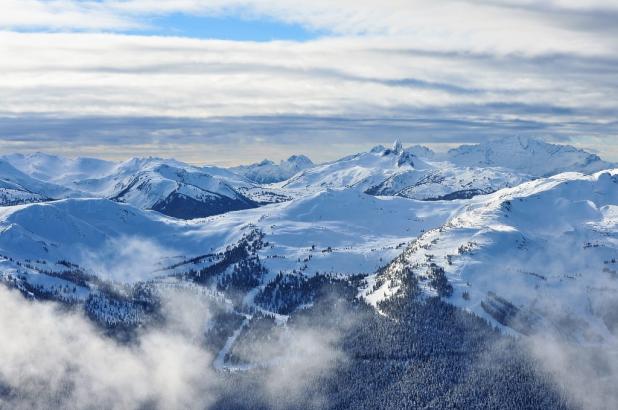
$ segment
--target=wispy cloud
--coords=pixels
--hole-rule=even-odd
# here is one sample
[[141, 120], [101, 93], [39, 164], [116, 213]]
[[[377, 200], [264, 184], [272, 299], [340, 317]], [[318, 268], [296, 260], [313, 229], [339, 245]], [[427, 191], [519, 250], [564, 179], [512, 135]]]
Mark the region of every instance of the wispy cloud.
[[[298, 0], [185, 0], [170, 2], [146, 0], [7, 0], [4, 5], [2, 24], [7, 28], [33, 27], [57, 29], [105, 29], [120, 30], [148, 25], [150, 17], [180, 13], [203, 15], [236, 15], [246, 18], [266, 17], [341, 34], [404, 34], [417, 39], [438, 40], [441, 44], [445, 38], [450, 37], [449, 44], [459, 45], [463, 42], [480, 47], [491, 44], [498, 45], [503, 49], [525, 44], [525, 52], [542, 47], [576, 47], [586, 40], [581, 34], [606, 32], [612, 25], [599, 25], [598, 21], [608, 21], [618, 10], [616, 3], [610, 0], [580, 2], [557, 0], [544, 2], [500, 0], [444, 0], [438, 1], [416, 0], [362, 1], [342, 0], [333, 1], [319, 0], [309, 2]], [[599, 47], [611, 43], [611, 38], [595, 45]], [[538, 42], [539, 34], [543, 36], [544, 42]]]

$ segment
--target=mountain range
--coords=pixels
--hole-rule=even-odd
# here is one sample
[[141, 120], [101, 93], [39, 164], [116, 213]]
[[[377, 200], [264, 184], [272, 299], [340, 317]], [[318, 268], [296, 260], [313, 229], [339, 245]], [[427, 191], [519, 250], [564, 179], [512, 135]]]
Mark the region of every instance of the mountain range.
[[300, 154], [278, 164], [271, 161], [231, 168], [192, 165], [169, 159], [137, 157], [120, 163], [90, 158], [67, 158], [40, 153], [6, 155], [0, 158], [0, 282], [34, 300], [51, 300], [82, 309], [93, 322], [111, 331], [145, 327], [158, 318], [162, 295], [171, 288], [200, 293], [222, 310], [210, 328], [219, 352], [214, 364], [218, 370], [237, 371], [261, 364], [239, 365], [238, 357], [254, 326], [270, 317], [279, 327], [316, 305], [327, 288], [344, 289], [350, 300], [361, 301], [381, 319], [402, 315], [402, 303], [442, 303], [468, 313], [490, 325], [506, 335], [531, 336], [542, 332], [575, 345], [606, 346], [616, 342], [618, 327], [618, 166], [577, 148], [526, 138], [511, 138], [464, 146], [439, 154], [425, 147], [381, 146], [328, 163], [316, 164]]
[[[568, 292], [559, 283], [569, 277], [574, 286], [593, 286], [586, 270], [601, 271], [611, 259], [615, 176], [611, 164], [588, 152], [526, 138], [512, 138], [456, 148], [440, 155], [424, 147], [405, 148], [397, 141], [390, 149], [382, 146], [329, 163], [315, 165], [305, 156], [294, 156], [277, 165], [270, 161], [228, 169], [193, 165], [157, 158], [135, 158], [120, 163], [88, 158], [71, 159], [44, 154], [6, 155], [0, 159], [3, 205], [1, 222], [0, 253], [17, 260], [39, 260], [49, 264], [66, 261], [81, 267], [85, 256], [125, 239], [148, 238], [178, 263], [171, 271], [178, 275], [191, 259], [208, 252], [221, 253], [254, 230], [268, 237], [269, 247], [255, 251], [265, 269], [254, 294], [270, 285], [278, 273], [309, 276], [326, 274], [369, 275], [369, 283], [383, 283], [365, 294], [374, 303], [396, 291], [411, 270], [422, 282], [425, 293], [437, 292], [430, 284], [426, 271], [442, 270], [454, 290], [451, 301], [488, 319], [500, 322], [486, 307], [488, 291], [498, 294], [521, 307], [534, 305], [537, 313], [542, 300], [557, 300], [552, 293]], [[558, 254], [554, 241], [585, 266], [574, 264], [567, 269], [542, 257]], [[503, 259], [528, 261], [510, 265], [509, 272], [495, 268]], [[167, 274], [162, 260], [162, 269], [136, 276], [142, 280]], [[508, 291], [515, 279], [527, 299]], [[474, 255], [474, 270], [469, 269], [469, 253]], [[116, 274], [110, 274], [114, 280], [125, 281]], [[599, 329], [597, 337], [608, 337]]]

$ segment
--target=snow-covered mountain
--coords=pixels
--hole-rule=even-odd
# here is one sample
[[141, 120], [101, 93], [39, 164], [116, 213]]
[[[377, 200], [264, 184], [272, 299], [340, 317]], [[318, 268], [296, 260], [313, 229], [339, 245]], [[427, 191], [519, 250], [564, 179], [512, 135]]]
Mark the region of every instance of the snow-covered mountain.
[[601, 160], [598, 156], [570, 146], [551, 144], [530, 138], [516, 137], [492, 140], [476, 145], [465, 145], [438, 155], [426, 147], [416, 146], [405, 148], [399, 142], [395, 142], [392, 148], [377, 146], [370, 151], [346, 157], [336, 161], [309, 168], [284, 182], [281, 186], [287, 189], [312, 191], [328, 188], [354, 188], [373, 195], [399, 196], [422, 200], [470, 198], [479, 195], [491, 193], [503, 188], [513, 187], [526, 181], [567, 171], [589, 173], [614, 167], [611, 163]]
[[[0, 255], [9, 255], [17, 261], [46, 261], [50, 266], [59, 261], [66, 261], [83, 267], [89, 263], [89, 255], [103, 252], [111, 246], [130, 247], [127, 243], [136, 241], [149, 244], [149, 266], [160, 269], [175, 262], [190, 261], [201, 255], [223, 251], [240, 240], [244, 233], [254, 230], [261, 231], [270, 246], [257, 250], [263, 264], [272, 275], [280, 272], [313, 275], [327, 272], [350, 275], [360, 273], [369, 274], [397, 255], [401, 246], [416, 237], [423, 231], [441, 225], [458, 205], [451, 203], [434, 204], [398, 198], [378, 198], [351, 190], [322, 192], [293, 201], [190, 221], [178, 221], [151, 211], [144, 211], [133, 206], [104, 199], [74, 199], [0, 208]], [[178, 273], [197, 265], [181, 263], [169, 273]]]
[[[116, 201], [129, 203], [139, 208], [156, 210], [164, 214], [184, 219], [203, 217], [256, 206], [268, 195], [259, 191], [254, 184], [240, 176], [227, 170], [214, 167], [195, 167], [178, 161], [156, 158], [134, 158], [127, 161], [118, 163], [88, 158], [67, 158], [38, 153], [29, 155], [14, 155], [4, 156], [5, 160], [26, 174], [32, 180], [37, 179], [45, 182], [27, 184], [31, 192], [51, 198], [82, 197], [110, 198]], [[259, 194], [259, 201], [251, 199], [246, 195]]]
[[226, 238], [212, 239], [211, 234], [214, 230], [206, 229], [203, 223], [192, 224], [166, 217], [155, 212], [141, 210], [130, 205], [104, 199], [69, 199], [59, 201], [0, 208], [0, 254], [9, 255], [16, 261], [39, 261], [50, 267], [59, 261], [66, 261], [87, 268], [102, 278], [126, 282], [148, 278], [134, 274], [124, 278], [113, 271], [102, 271], [107, 262], [120, 258], [119, 265], [145, 252], [148, 263], [136, 270], [154, 277], [156, 269], [162, 268], [167, 258], [194, 256], [228, 244], [226, 240], [233, 242], [234, 234], [228, 225]]
[[24, 203], [47, 201], [45, 200], [64, 198], [70, 196], [78, 196], [79, 194], [65, 187], [46, 182], [33, 178], [17, 169], [7, 161], [0, 159], [0, 206], [7, 205], [14, 205]]
[[618, 277], [616, 259], [618, 252], [618, 170], [610, 170], [588, 176], [578, 173], [567, 173], [526, 183], [471, 200], [441, 227], [427, 232], [416, 240], [385, 269], [370, 279], [365, 295], [374, 305], [417, 282], [424, 294], [445, 296], [451, 302], [500, 324], [527, 334], [544, 329], [552, 329], [554, 333], [578, 342], [598, 342], [611, 339], [618, 326], [615, 313], [618, 299]]
[[4, 204], [16, 204], [72, 197], [87, 197], [106, 198], [128, 203], [140, 208], [156, 210], [167, 215], [185, 219], [197, 218], [279, 202], [310, 195], [325, 189], [351, 189], [379, 196], [397, 196], [422, 200], [441, 200], [464, 199], [514, 186], [540, 176], [564, 170], [590, 172], [612, 167], [597, 156], [568, 146], [555, 145], [527, 138], [512, 138], [452, 149], [446, 154], [437, 154], [425, 147], [415, 146], [405, 148], [397, 141], [390, 149], [378, 145], [368, 152], [352, 155], [330, 163], [315, 165], [306, 156], [296, 155], [278, 164], [269, 161], [230, 169], [194, 166], [170, 159], [150, 158], [136, 158], [123, 162], [104, 161], [92, 158], [67, 158], [39, 153], [26, 155], [16, 154], [3, 156], [0, 177], [3, 182], [0, 195]]
[[612, 164], [604, 161], [598, 156], [568, 145], [553, 144], [529, 137], [507, 137], [498, 139], [494, 139], [475, 145], [465, 145], [449, 150], [446, 156], [447, 160], [458, 166], [475, 167], [502, 167], [513, 171], [538, 177], [543, 176], [549, 176], [564, 172], [571, 171], [586, 173], [591, 173], [606, 169], [613, 168]]
[[515, 186], [530, 179], [527, 175], [515, 173], [499, 168], [452, 167], [441, 163], [434, 163], [433, 167], [422, 170], [412, 169], [397, 173], [378, 184], [369, 188], [365, 192], [374, 195], [398, 196], [421, 200], [442, 200], [465, 199], [480, 195], [491, 193], [502, 188]]
[[313, 162], [306, 156], [302, 155], [294, 155], [283, 161], [278, 164], [269, 160], [264, 160], [259, 163], [231, 168], [231, 170], [258, 184], [267, 184], [279, 182], [286, 180], [303, 170], [314, 166]]
[[[188, 219], [203, 217], [258, 206], [255, 202], [238, 192], [235, 188], [249, 188], [251, 184], [228, 171], [214, 167], [202, 168], [194, 167], [174, 161], [151, 158], [133, 159], [119, 165], [113, 174], [101, 179], [87, 181], [88, 186], [106, 186], [108, 190], [105, 196], [117, 201], [131, 204], [142, 209], [152, 209], [173, 217]], [[86, 183], [79, 183], [81, 189], [85, 188]]]
[[363, 191], [400, 172], [415, 169], [425, 169], [429, 166], [422, 160], [409, 151], [404, 149], [399, 141], [396, 141], [392, 148], [385, 148], [381, 145], [375, 147], [368, 152], [348, 156], [336, 161], [319, 165], [305, 170], [284, 182], [281, 186], [288, 189], [301, 189], [316, 190], [328, 188], [336, 189], [353, 187]]
[[[457, 165], [422, 147], [405, 148], [397, 142], [390, 149], [379, 146], [369, 151], [305, 169], [284, 182], [262, 186], [228, 169], [192, 166], [178, 161], [155, 158], [137, 158], [118, 163], [88, 159], [66, 159], [38, 154], [30, 156], [11, 155], [0, 161], [0, 185], [7, 206], [0, 208], [0, 274], [32, 290], [61, 279], [79, 285], [91, 281], [138, 283], [169, 278], [216, 288], [240, 307], [266, 310], [278, 315], [310, 302], [312, 293], [301, 289], [319, 278], [370, 276], [362, 294], [379, 308], [379, 302], [417, 283], [424, 295], [442, 295], [451, 302], [519, 332], [531, 332], [538, 326], [547, 326], [578, 341], [607, 340], [613, 328], [611, 297], [616, 256], [614, 209], [618, 204], [616, 170], [592, 174], [568, 173], [535, 180], [536, 169], [524, 169], [523, 152], [518, 163]], [[580, 170], [580, 151], [527, 142], [532, 159], [542, 146], [545, 152], [553, 152], [552, 160]], [[120, 268], [109, 261], [128, 260], [130, 269]], [[292, 288], [296, 294], [282, 303], [281, 294]], [[590, 160], [585, 167], [605, 164]], [[555, 311], [568, 312], [567, 317], [556, 316]]]
[[[362, 397], [351, 408], [374, 408], [391, 400], [394, 379], [397, 392], [413, 392], [394, 405], [433, 407], [482, 407], [493, 396], [491, 407], [527, 408], [532, 399], [541, 408], [564, 408], [561, 396], [553, 397], [538, 356], [528, 357], [528, 346], [548, 335], [571, 348], [610, 352], [617, 343], [618, 322], [618, 168], [589, 174], [570, 172], [544, 178], [496, 165], [457, 165], [422, 147], [404, 148], [397, 143], [391, 148], [380, 147], [330, 163], [312, 166], [279, 183], [260, 185], [228, 169], [194, 166], [171, 160], [143, 157], [117, 163], [33, 155], [31, 165], [25, 157], [11, 156], [20, 169], [0, 159], [0, 191], [7, 199], [0, 207], [0, 285], [15, 291], [2, 293], [2, 300], [29, 298], [20, 309], [45, 306], [45, 311], [69, 311], [105, 334], [102, 346], [116, 338], [119, 346], [139, 346], [152, 331], [192, 340], [190, 345], [208, 354], [199, 370], [200, 379], [209, 362], [230, 389], [220, 408], [237, 407], [239, 390], [251, 392], [242, 402], [254, 404], [255, 381], [282, 368], [286, 378], [288, 369], [323, 355], [322, 342], [336, 351], [335, 368], [312, 392], [338, 390], [345, 408], [352, 395]], [[309, 359], [281, 353], [298, 340]], [[0, 401], [20, 385], [0, 381]], [[426, 397], [426, 385], [434, 386], [435, 396]], [[74, 328], [58, 322], [61, 333]], [[20, 334], [20, 323], [8, 334]], [[169, 358], [179, 351], [172, 343]], [[50, 309], [56, 303], [71, 309]], [[11, 324], [14, 314], [3, 311]], [[376, 391], [386, 393], [373, 400]]]
[[14, 154], [6, 155], [2, 158], [19, 170], [33, 178], [50, 183], [69, 187], [76, 182], [96, 178], [100, 178], [113, 172], [117, 165], [116, 163], [99, 159], [83, 157], [71, 158], [53, 155], [38, 152], [30, 154]]
[[326, 188], [353, 188], [372, 195], [393, 196], [400, 196], [413, 199], [426, 200], [469, 198], [476, 195], [494, 192], [499, 189], [514, 186], [531, 178], [527, 175], [501, 168], [489, 167], [459, 167], [447, 162], [434, 160], [435, 154], [427, 148], [418, 146], [404, 148], [397, 140], [390, 149], [379, 145], [367, 152], [349, 156], [333, 162], [313, 167], [298, 174], [282, 184], [285, 189], [314, 191]]
[[[292, 201], [189, 221], [183, 221], [106, 199], [72, 199], [0, 208], [0, 280], [34, 298], [49, 298], [64, 302], [84, 304], [87, 313], [107, 325], [118, 324], [131, 325], [144, 320], [143, 303], [122, 296], [124, 292], [138, 292], [145, 287], [153, 293], [163, 286], [202, 287], [211, 291], [220, 300], [242, 309], [258, 310], [270, 314], [288, 313], [313, 300], [315, 287], [332, 279], [368, 275], [399, 254], [404, 245], [428, 229], [441, 225], [458, 205], [452, 201], [437, 203], [413, 201], [402, 198], [378, 198], [351, 190], [321, 192]], [[285, 291], [291, 285], [294, 291]]]

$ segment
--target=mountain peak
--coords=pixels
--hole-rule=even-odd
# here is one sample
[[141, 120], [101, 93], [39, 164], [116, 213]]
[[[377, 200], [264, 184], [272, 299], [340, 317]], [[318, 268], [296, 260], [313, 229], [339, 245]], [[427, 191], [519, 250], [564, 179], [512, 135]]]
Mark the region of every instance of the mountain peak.
[[534, 176], [547, 176], [569, 171], [575, 171], [585, 173], [590, 173], [613, 167], [613, 165], [604, 161], [596, 155], [569, 145], [549, 143], [541, 139], [522, 136], [511, 137], [493, 138], [477, 144], [465, 145], [449, 150], [447, 156], [449, 161], [460, 166], [479, 167], [503, 167]]
[[266, 159], [258, 163], [247, 165], [239, 166], [229, 169], [255, 183], [274, 183], [283, 181], [288, 179], [302, 170], [315, 166], [311, 159], [304, 155], [292, 155], [287, 160], [283, 160], [278, 164], [272, 161]]
[[301, 165], [305, 167], [313, 166], [314, 164], [309, 157], [306, 156], [301, 154], [302, 155], [293, 155], [288, 158], [285, 162], [289, 163], [290, 164], [294, 164]]
[[[373, 148], [370, 152], [373, 153], [377, 153], [381, 152], [384, 157], [385, 156], [393, 154], [391, 155], [399, 155], [404, 152], [403, 146], [399, 139], [396, 139], [393, 144], [391, 148], [387, 149], [380, 145]], [[382, 150], [380, 151], [377, 149], [382, 148]]]
[[400, 140], [398, 139], [396, 139], [393, 144], [392, 149], [393, 152], [397, 154], [400, 154], [403, 150], [403, 146]]

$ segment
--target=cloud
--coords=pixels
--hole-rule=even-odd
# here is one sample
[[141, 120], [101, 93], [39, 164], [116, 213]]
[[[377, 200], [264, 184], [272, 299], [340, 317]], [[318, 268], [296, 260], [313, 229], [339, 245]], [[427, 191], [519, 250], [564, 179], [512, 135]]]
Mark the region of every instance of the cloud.
[[78, 29], [101, 30], [113, 28], [118, 29], [136, 28], [138, 24], [131, 20], [123, 17], [113, 10], [107, 8], [105, 2], [64, 0], [5, 0], [3, 4], [6, 12], [0, 18], [0, 27], [29, 29], [42, 28], [55, 30], [62, 29]]
[[539, 335], [525, 341], [532, 356], [538, 361], [572, 401], [581, 408], [601, 410], [608, 409], [615, 409], [618, 405], [618, 392], [615, 387], [618, 382], [618, 347], [614, 342], [602, 347], [578, 346], [554, 339], [546, 335]]
[[[309, 403], [318, 408], [327, 398], [307, 394], [312, 384], [320, 377], [327, 377], [344, 359], [339, 346], [341, 329], [324, 328], [313, 324], [297, 324], [267, 342], [248, 340], [257, 356], [252, 358], [258, 369], [230, 379], [226, 373], [217, 373], [212, 366], [214, 354], [204, 347], [204, 333], [211, 316], [212, 301], [199, 292], [184, 288], [162, 288], [163, 326], [139, 330], [137, 338], [127, 343], [120, 343], [104, 335], [79, 313], [68, 311], [55, 303], [25, 300], [18, 292], [0, 286], [0, 348], [4, 354], [0, 366], [0, 408], [25, 409], [66, 408], [107, 408], [124, 409], [147, 408], [207, 408], [238, 394], [234, 389], [237, 383], [250, 382], [255, 391], [242, 397], [248, 400], [252, 398], [273, 407]], [[270, 358], [262, 363], [261, 358]]]
[[[323, 329], [307, 327], [294, 330], [284, 339], [276, 341], [275, 346], [261, 345], [260, 349], [272, 352], [278, 359], [275, 365], [268, 369], [266, 381], [263, 387], [270, 400], [284, 407], [292, 407], [297, 403], [306, 402], [310, 403], [312, 408], [323, 408], [328, 401], [328, 397], [321, 397], [317, 394], [307, 398], [307, 386], [312, 384], [321, 377], [328, 375], [345, 362], [345, 356], [338, 346], [344, 329]], [[279, 349], [273, 352], [273, 348]]]
[[15, 117], [0, 117], [0, 153], [41, 151], [63, 155], [100, 157], [113, 160], [122, 160], [135, 156], [154, 156], [171, 157], [198, 165], [206, 164], [228, 166], [259, 161], [265, 158], [276, 160], [284, 159], [294, 154], [303, 153], [318, 161], [334, 160], [379, 144], [391, 144], [396, 138], [407, 144], [426, 144], [438, 150], [463, 143], [481, 142], [491, 137], [531, 136], [555, 142], [575, 144], [582, 148], [596, 151], [606, 160], [618, 160], [618, 144], [613, 136], [618, 136], [618, 123], [570, 122], [567, 114], [557, 115], [564, 120], [548, 123], [538, 120], [482, 116], [486, 109], [505, 115], [516, 110], [521, 111], [522, 118], [540, 107], [533, 106], [487, 107], [473, 105], [441, 110], [420, 110], [389, 116], [254, 116], [209, 118], [137, 117], [112, 117], [98, 116], [58, 118], [41, 115], [26, 115]]
[[[208, 349], [205, 338], [206, 328], [215, 325], [226, 326], [226, 323], [213, 324], [212, 308], [221, 309], [220, 300], [204, 289], [167, 282], [155, 285], [160, 304], [155, 321], [137, 329], [133, 338], [122, 343], [102, 334], [77, 308], [73, 309], [55, 303], [24, 299], [18, 291], [11, 291], [0, 285], [0, 349], [4, 358], [0, 361], [0, 408], [25, 409], [66, 408], [110, 408], [125, 409], [148, 408], [208, 408], [233, 393], [233, 385], [225, 384], [225, 377], [215, 371], [213, 362], [216, 352]], [[339, 345], [339, 329], [325, 329], [314, 323], [300, 321], [290, 328], [282, 328], [281, 337], [267, 342], [247, 340], [256, 356], [249, 359], [263, 371], [247, 374], [258, 390], [255, 395], [268, 404], [277, 405], [308, 401], [313, 403], [318, 397], [307, 397], [307, 388], [316, 378], [327, 375], [342, 358]], [[101, 279], [127, 283], [152, 279], [161, 260], [176, 253], [172, 250], [161, 247], [157, 242], [146, 238], [124, 237], [107, 242], [97, 250], [81, 251], [79, 264], [97, 274]]]
[[0, 407], [19, 409], [65, 408], [108, 408], [131, 409], [146, 405], [163, 408], [204, 407], [211, 403], [213, 390], [216, 386], [216, 378], [210, 366], [212, 357], [196, 343], [179, 335], [162, 330], [144, 334], [135, 345], [122, 345], [101, 335], [81, 315], [63, 312], [52, 304], [26, 301], [17, 293], [0, 288], [0, 320], [3, 330], [0, 336], [0, 348], [4, 354], [0, 366], [0, 384], [8, 387], [9, 397], [0, 397]]
[[[343, 146], [331, 155], [357, 149], [369, 138], [375, 143], [388, 141], [396, 129], [402, 139], [424, 132], [426, 141], [444, 142], [452, 125], [450, 143], [460, 141], [464, 132], [472, 142], [494, 126], [497, 134], [508, 128], [514, 131], [537, 129], [541, 137], [605, 138], [605, 145], [615, 138], [618, 82], [615, 72], [618, 37], [608, 32], [608, 23], [618, 11], [614, 1], [577, 2], [565, 0], [547, 2], [486, 0], [452, 1], [279, 1], [217, 1], [189, 0], [170, 2], [143, 0], [116, 1], [10, 0], [4, 7], [0, 27], [28, 32], [0, 31], [0, 105], [2, 149], [16, 150], [65, 132], [64, 142], [73, 141], [77, 132], [85, 153], [121, 156], [152, 152], [161, 156], [172, 146], [191, 155], [198, 143], [206, 161], [243, 162], [255, 147], [240, 159], [220, 157], [226, 147], [215, 145], [226, 138], [233, 142], [260, 138], [265, 154], [279, 157], [291, 154], [284, 145], [306, 139], [308, 147], [328, 135]], [[322, 38], [303, 42], [275, 41], [261, 43], [134, 35], [157, 24], [157, 18], [177, 13], [252, 19], [272, 19], [324, 31]], [[359, 136], [355, 148], [352, 135], [360, 129], [367, 130], [367, 118], [376, 126]]]
[[581, 46], [584, 42], [596, 49], [615, 42], [606, 38], [596, 38], [599, 42], [590, 41], [597, 35], [607, 30], [597, 22], [606, 21], [618, 11], [615, 2], [608, 0], [577, 4], [571, 1], [534, 2], [530, 1], [519, 2], [500, 0], [446, 0], [438, 1], [416, 0], [363, 1], [341, 0], [334, 1], [320, 0], [309, 2], [298, 0], [186, 0], [171, 2], [144, 0], [102, 0], [98, 1], [56, 0], [8, 0], [0, 24], [10, 28], [31, 27], [59, 29], [114, 30], [141, 27], [151, 24], [151, 17], [180, 13], [211, 16], [232, 15], [242, 18], [267, 18], [346, 35], [370, 34], [407, 35], [416, 42], [432, 42], [462, 44], [477, 47], [519, 48], [529, 53], [530, 49]]
[[79, 265], [103, 279], [116, 282], [131, 283], [153, 279], [157, 271], [162, 268], [162, 264], [165, 258], [176, 256], [172, 251], [161, 246], [156, 242], [148, 238], [120, 236], [122, 237], [107, 240], [105, 244], [95, 250], [84, 248], [75, 250], [78, 254]]

